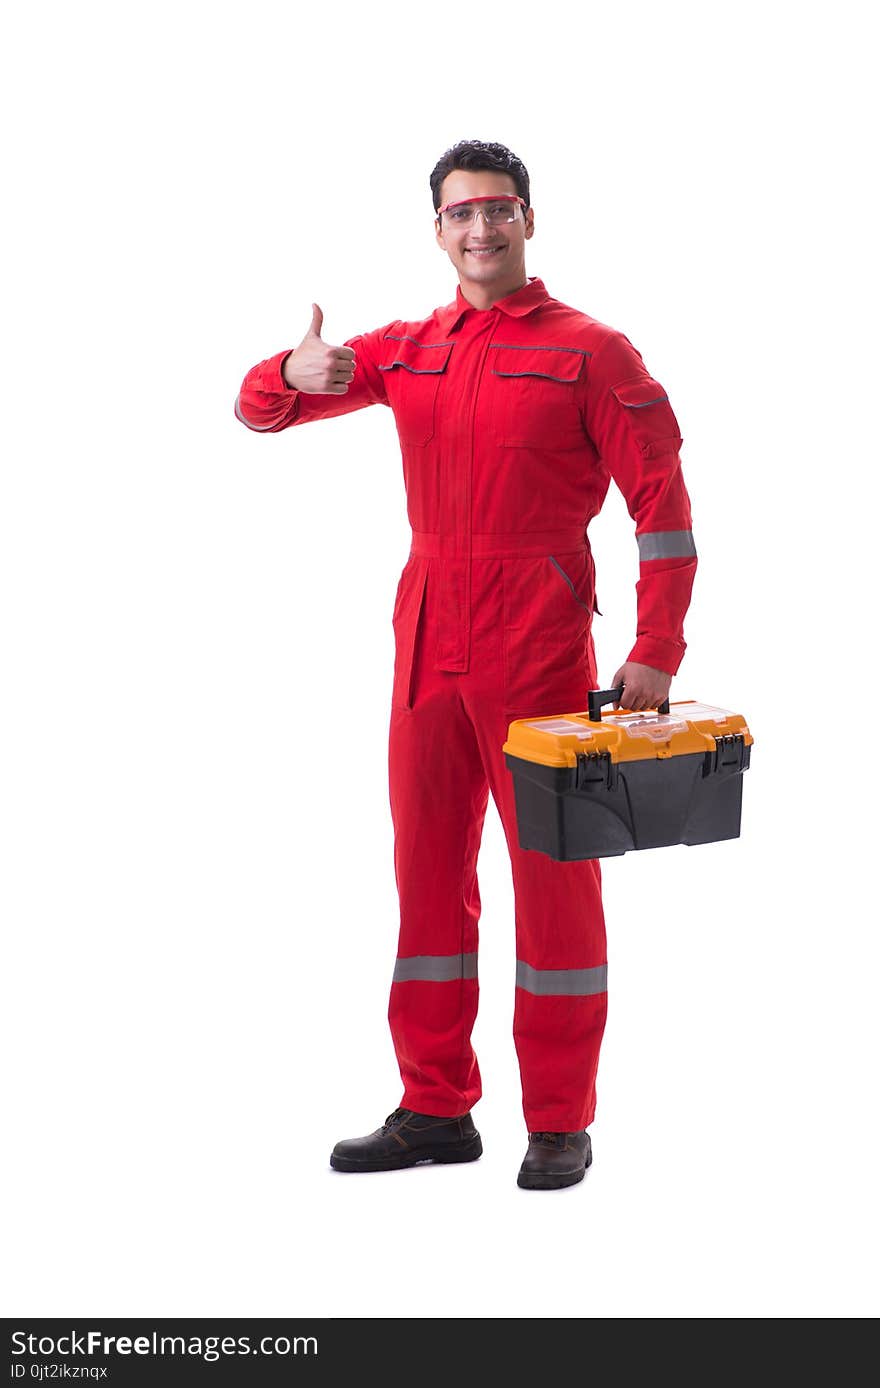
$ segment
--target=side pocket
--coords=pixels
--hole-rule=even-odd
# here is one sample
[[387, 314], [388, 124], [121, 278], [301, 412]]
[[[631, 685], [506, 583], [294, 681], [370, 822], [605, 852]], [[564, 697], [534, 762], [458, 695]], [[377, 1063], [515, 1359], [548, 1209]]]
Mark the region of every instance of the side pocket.
[[579, 586], [566, 570], [554, 556], [547, 556], [550, 562], [567, 585], [574, 601], [583, 609], [591, 615], [595, 612], [599, 615], [603, 615], [597, 605], [595, 583], [595, 566], [591, 550], [588, 546], [586, 553], [586, 564], [584, 580]]
[[550, 562], [556, 569], [570, 589], [575, 602], [586, 611], [590, 613], [593, 609], [589, 606], [578, 596], [578, 592], [572, 580], [553, 555], [548, 556]]
[[412, 705], [412, 678], [415, 648], [423, 606], [428, 569], [426, 560], [410, 560], [404, 568], [398, 587], [392, 620], [395, 637], [395, 659], [392, 692], [392, 707], [409, 710]]
[[398, 618], [407, 578], [414, 561], [411, 556], [407, 560], [401, 572], [396, 591], [392, 615], [392, 626], [396, 624]]
[[596, 591], [596, 575], [595, 564], [591, 549], [588, 544], [588, 558], [591, 577], [592, 595], [592, 607], [594, 612], [600, 616], [604, 615], [598, 607]]
[[592, 613], [592, 567], [588, 550], [580, 549], [553, 556], [503, 559], [503, 670], [505, 711], [520, 710], [521, 714], [561, 712], [564, 705], [571, 707], [572, 691], [582, 683], [588, 688], [587, 675], [595, 663], [590, 640]]

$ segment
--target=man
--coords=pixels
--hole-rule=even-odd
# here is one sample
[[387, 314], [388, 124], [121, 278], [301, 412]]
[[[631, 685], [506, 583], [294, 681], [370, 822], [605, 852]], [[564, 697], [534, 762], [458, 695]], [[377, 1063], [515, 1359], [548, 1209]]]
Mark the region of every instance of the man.
[[471, 1036], [478, 1006], [478, 850], [490, 790], [500, 814], [512, 863], [516, 937], [515, 1039], [529, 1142], [517, 1181], [525, 1189], [551, 1189], [578, 1183], [590, 1163], [597, 1066], [607, 1007], [605, 931], [598, 860], [561, 863], [518, 846], [513, 781], [501, 753], [510, 720], [586, 709], [588, 689], [599, 687], [591, 629], [596, 579], [585, 527], [600, 509], [612, 478], [620, 488], [636, 525], [639, 565], [637, 640], [610, 684], [623, 686], [622, 706], [640, 712], [665, 700], [684, 653], [683, 625], [696, 567], [689, 499], [681, 476], [679, 427], [665, 392], [624, 334], [552, 298], [541, 279], [525, 275], [525, 243], [535, 234], [527, 170], [504, 146], [467, 140], [446, 151], [431, 174], [436, 239], [459, 275], [455, 300], [418, 322], [394, 321], [333, 347], [323, 342], [318, 304], [303, 342], [256, 365], [243, 380], [235, 413], [252, 431], [273, 432], [379, 403], [393, 409], [401, 446], [413, 545], [398, 586], [392, 619], [396, 641], [389, 742], [389, 782], [401, 930], [387, 1013], [404, 1088], [399, 1107], [369, 1136], [338, 1142], [329, 1160], [339, 1172], [393, 1170], [423, 1162], [470, 1162], [483, 1150], [470, 1112], [483, 1093]]

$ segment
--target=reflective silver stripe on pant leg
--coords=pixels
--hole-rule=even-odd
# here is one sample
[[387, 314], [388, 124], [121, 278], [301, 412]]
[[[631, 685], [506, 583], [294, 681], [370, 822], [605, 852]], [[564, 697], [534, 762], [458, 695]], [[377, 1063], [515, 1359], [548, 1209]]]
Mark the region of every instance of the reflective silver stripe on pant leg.
[[442, 982], [465, 978], [477, 978], [477, 952], [445, 956], [424, 955], [400, 958], [396, 960], [393, 978], [393, 982], [416, 981], [433, 981]]
[[546, 996], [551, 995], [585, 996], [607, 992], [607, 964], [581, 969], [536, 969], [518, 959], [516, 965], [516, 986], [536, 995]]
[[662, 558], [697, 556], [691, 529], [678, 531], [645, 532], [637, 536], [640, 561], [652, 560]]

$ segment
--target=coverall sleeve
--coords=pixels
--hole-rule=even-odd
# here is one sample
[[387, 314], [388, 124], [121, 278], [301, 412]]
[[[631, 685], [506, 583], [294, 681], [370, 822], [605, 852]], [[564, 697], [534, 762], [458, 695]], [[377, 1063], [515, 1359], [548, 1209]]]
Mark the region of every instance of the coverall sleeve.
[[278, 432], [293, 426], [348, 413], [376, 403], [388, 404], [383, 374], [376, 365], [381, 358], [381, 343], [385, 333], [394, 327], [393, 323], [376, 330], [351, 337], [342, 344], [354, 349], [356, 356], [356, 369], [346, 394], [306, 393], [290, 388], [281, 375], [281, 365], [291, 349], [284, 349], [250, 369], [242, 382], [234, 407], [236, 417], [251, 430], [259, 432]]
[[621, 491], [635, 525], [639, 556], [639, 578], [637, 582], [637, 638], [627, 659], [675, 675], [686, 650], [682, 624], [690, 602], [697, 561], [692, 531], [690, 500], [683, 480], [679, 452], [683, 440], [665, 389], [648, 372], [642, 356], [624, 334], [611, 332], [591, 358], [584, 401], [584, 426], [600, 456], [600, 465]]

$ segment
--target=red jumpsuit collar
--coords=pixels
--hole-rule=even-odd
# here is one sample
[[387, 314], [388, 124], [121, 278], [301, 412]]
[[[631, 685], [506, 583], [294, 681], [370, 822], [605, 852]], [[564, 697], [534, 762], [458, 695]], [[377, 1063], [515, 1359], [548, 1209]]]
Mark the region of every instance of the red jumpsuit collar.
[[[524, 316], [543, 303], [550, 297], [542, 280], [534, 276], [528, 278], [527, 283], [519, 289], [496, 301], [492, 306], [512, 316], [519, 317]], [[437, 311], [437, 320], [444, 335], [454, 330], [465, 312], [475, 307], [466, 299], [458, 283], [454, 301]]]

